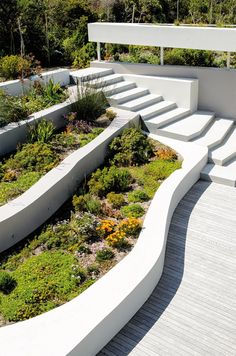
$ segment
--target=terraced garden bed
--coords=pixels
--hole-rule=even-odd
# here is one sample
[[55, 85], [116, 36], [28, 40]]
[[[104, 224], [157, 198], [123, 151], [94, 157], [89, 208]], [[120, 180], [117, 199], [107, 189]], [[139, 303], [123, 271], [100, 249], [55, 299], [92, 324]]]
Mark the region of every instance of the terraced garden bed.
[[155, 192], [163, 181], [174, 171], [182, 166], [175, 152], [164, 146], [150, 141], [137, 128], [125, 129], [121, 136], [113, 140], [109, 147], [109, 155], [103, 167], [98, 169], [81, 184], [73, 198], [68, 201], [35, 233], [0, 256], [0, 324], [24, 320], [52, 309], [72, 299], [81, 293], [103, 275], [125, 256], [136, 243], [146, 211]]
[[18, 146], [17, 151], [12, 155], [5, 157], [0, 164], [0, 206], [23, 193], [39, 180], [45, 174], [60, 163], [64, 158], [76, 150], [90, 142], [104, 130], [109, 124], [109, 119], [105, 117], [102, 122], [98, 119], [91, 123], [76, 119], [76, 113], [68, 114], [68, 126], [59, 132], [55, 132], [53, 124], [49, 121], [43, 120], [39, 123], [28, 127], [28, 142]]
[[38, 81], [35, 81], [33, 87], [25, 94], [23, 91], [21, 96], [13, 96], [7, 95], [4, 91], [0, 91], [0, 127], [3, 127], [13, 122], [18, 122], [22, 120], [26, 120], [28, 116], [39, 111], [50, 107], [56, 104], [62, 103], [68, 98], [68, 94], [66, 89], [61, 88], [59, 84], [54, 84], [51, 79], [48, 84], [44, 86]]

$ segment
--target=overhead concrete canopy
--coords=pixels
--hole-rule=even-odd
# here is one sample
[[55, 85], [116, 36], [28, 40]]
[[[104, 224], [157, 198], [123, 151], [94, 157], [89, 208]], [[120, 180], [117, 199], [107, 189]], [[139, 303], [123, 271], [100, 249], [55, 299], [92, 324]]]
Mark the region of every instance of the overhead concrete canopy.
[[219, 51], [236, 52], [236, 28], [223, 28], [201, 27], [177, 26], [142, 24], [114, 23], [90, 23], [88, 26], [89, 41], [105, 43], [113, 43], [131, 45], [158, 46], [159, 47], [187, 48], [194, 49]]

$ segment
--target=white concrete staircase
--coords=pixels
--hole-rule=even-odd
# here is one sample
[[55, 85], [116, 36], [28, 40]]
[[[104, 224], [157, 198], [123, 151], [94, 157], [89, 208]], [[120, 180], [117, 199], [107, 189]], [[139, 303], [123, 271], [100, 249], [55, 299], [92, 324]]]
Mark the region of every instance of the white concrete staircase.
[[143, 121], [144, 129], [152, 133], [183, 141], [191, 141], [202, 146], [206, 146], [209, 150], [209, 162], [201, 173], [201, 178], [207, 180], [232, 186], [236, 186], [236, 160], [232, 161], [236, 156], [236, 128], [233, 120], [222, 118], [216, 118], [213, 112], [198, 111], [192, 112], [187, 108], [178, 107], [176, 103], [172, 101], [163, 99], [162, 93], [153, 93], [146, 87], [139, 86], [134, 82], [129, 80], [125, 80], [123, 76], [119, 74], [115, 74], [112, 69], [90, 67], [86, 69], [73, 72], [72, 75], [74, 82], [81, 81], [85, 81], [91, 86], [95, 88], [102, 89], [108, 100], [111, 105], [122, 109], [134, 111], [139, 113]]

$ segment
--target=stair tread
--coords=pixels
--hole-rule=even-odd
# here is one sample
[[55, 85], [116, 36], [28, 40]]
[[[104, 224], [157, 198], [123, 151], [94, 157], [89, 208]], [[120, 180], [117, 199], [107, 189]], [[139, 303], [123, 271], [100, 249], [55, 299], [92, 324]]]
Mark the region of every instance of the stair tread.
[[223, 162], [230, 159], [235, 155], [236, 157], [236, 128], [234, 125], [234, 127], [228, 138], [226, 140], [222, 145], [211, 152], [210, 155], [211, 159], [216, 163], [220, 164], [224, 164], [226, 162]]
[[203, 137], [198, 138], [194, 140], [194, 142], [200, 145], [209, 147], [209, 148], [221, 142], [224, 138], [233, 124], [233, 120], [221, 118], [216, 118], [213, 124]]
[[123, 87], [125, 91], [125, 88], [132, 86], [136, 86], [137, 85], [133, 82], [129, 81], [121, 81], [123, 82], [119, 82], [112, 85], [104, 86], [103, 90], [106, 94], [107, 91], [109, 93], [113, 91], [115, 92], [118, 89], [123, 89]]
[[214, 113], [210, 112], [197, 111], [197, 112], [186, 117], [174, 123], [168, 125], [159, 130], [161, 134], [161, 132], [163, 132], [178, 136], [179, 136], [179, 139], [185, 139], [183, 138], [191, 139], [202, 133], [202, 132], [212, 120], [214, 117]]
[[217, 183], [226, 184], [231, 186], [235, 186], [236, 182], [236, 172], [235, 167], [225, 166], [221, 166], [213, 164], [207, 164], [203, 169], [201, 172], [201, 177], [206, 179], [206, 178]]
[[137, 87], [135, 88], [130, 89], [125, 92], [120, 93], [109, 96], [108, 95], [108, 99], [111, 99], [119, 101], [119, 100], [124, 99], [129, 96], [134, 94], [138, 94], [144, 92], [148, 91], [147, 90], [146, 88]]
[[90, 80], [89, 79], [89, 83], [90, 85], [94, 85], [98, 84], [102, 86], [103, 83], [109, 82], [114, 80], [121, 81], [119, 82], [124, 81], [124, 79], [122, 75], [116, 74], [108, 74], [110, 75], [106, 75], [102, 77], [97, 78]]
[[154, 116], [158, 110], [167, 109], [173, 107], [175, 105], [177, 105], [173, 102], [164, 100], [160, 102], [149, 106], [146, 108], [142, 109], [138, 111], [140, 115], [144, 118], [152, 114], [152, 112]]
[[163, 126], [165, 123], [173, 118], [173, 120], [180, 115], [186, 115], [191, 112], [189, 111], [191, 110], [184, 108], [176, 108], [167, 112], [154, 117], [147, 122], [158, 126], [159, 128], [162, 124]]
[[104, 68], [88, 67], [90, 68], [81, 69], [74, 71], [71, 72], [71, 76], [78, 78], [88, 77], [90, 76], [95, 77], [101, 75], [108, 75], [113, 73], [113, 70], [108, 68]]
[[157, 100], [155, 101], [158, 102], [163, 99], [161, 95], [152, 94], [148, 94], [139, 98], [128, 101], [123, 103], [122, 105], [124, 105], [127, 109], [132, 110], [135, 106], [144, 104], [149, 102], [153, 100]]

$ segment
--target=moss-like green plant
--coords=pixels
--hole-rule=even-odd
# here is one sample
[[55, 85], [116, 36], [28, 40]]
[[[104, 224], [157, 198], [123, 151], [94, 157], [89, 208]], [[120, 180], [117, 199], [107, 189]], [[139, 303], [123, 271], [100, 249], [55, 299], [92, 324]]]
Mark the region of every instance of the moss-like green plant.
[[107, 198], [108, 202], [112, 205], [113, 208], [117, 208], [118, 209], [125, 204], [125, 199], [123, 195], [123, 194], [116, 193], [112, 192], [111, 192], [107, 194]]
[[86, 273], [79, 265], [75, 257], [66, 253], [57, 251], [59, 252], [44, 252], [37, 256], [33, 256], [19, 266], [12, 274], [17, 283], [16, 288], [7, 296], [1, 296], [1, 313], [8, 321], [17, 321], [26, 319], [49, 310], [56, 306], [60, 305], [69, 295], [73, 296], [79, 286], [86, 279]]
[[122, 207], [121, 211], [124, 216], [130, 218], [137, 218], [143, 216], [145, 212], [144, 208], [139, 204], [130, 204], [130, 205]]
[[141, 190], [136, 190], [128, 194], [128, 201], [133, 203], [142, 202], [148, 201], [150, 199], [148, 195], [148, 194]]
[[115, 255], [114, 256], [114, 252], [111, 249], [105, 248], [104, 249], [97, 251], [96, 256], [96, 261], [101, 262], [108, 260], [109, 260], [113, 259]]

